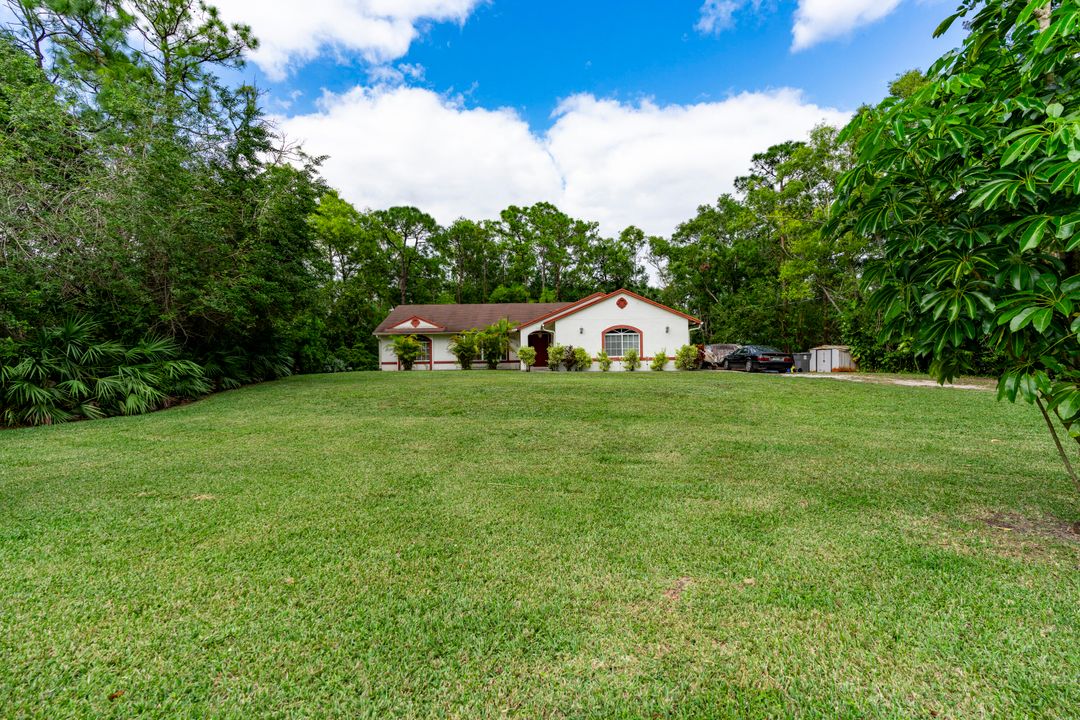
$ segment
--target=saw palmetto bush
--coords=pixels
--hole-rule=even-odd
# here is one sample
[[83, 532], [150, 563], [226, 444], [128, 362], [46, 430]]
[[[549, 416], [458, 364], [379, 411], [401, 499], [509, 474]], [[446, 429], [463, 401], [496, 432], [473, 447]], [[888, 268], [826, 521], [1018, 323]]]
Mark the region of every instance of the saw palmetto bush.
[[58, 326], [41, 329], [20, 342], [9, 340], [0, 354], [0, 423], [10, 426], [51, 424], [80, 419], [90, 419], [114, 415], [136, 415], [165, 407], [179, 399], [198, 397], [211, 391], [201, 366], [180, 356], [179, 347], [171, 339], [147, 338], [128, 348], [119, 342], [97, 338], [98, 326], [86, 318], [72, 318]]
[[249, 384], [286, 377], [292, 374], [293, 367], [292, 358], [287, 352], [272, 350], [266, 352], [254, 351], [246, 351], [238, 347], [230, 349], [219, 349], [209, 353], [202, 365], [205, 377], [214, 390], [231, 390]]

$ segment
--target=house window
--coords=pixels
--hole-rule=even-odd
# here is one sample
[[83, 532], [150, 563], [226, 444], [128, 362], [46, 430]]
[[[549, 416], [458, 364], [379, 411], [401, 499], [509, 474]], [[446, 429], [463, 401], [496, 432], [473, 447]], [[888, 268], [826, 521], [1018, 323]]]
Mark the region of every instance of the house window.
[[431, 360], [432, 341], [427, 336], [416, 336], [416, 338], [420, 343], [422, 348], [421, 353], [415, 362], [417, 364], [430, 364]]
[[604, 350], [611, 357], [620, 357], [624, 356], [626, 351], [632, 349], [636, 351], [640, 350], [641, 336], [639, 332], [630, 328], [617, 328], [604, 332]]

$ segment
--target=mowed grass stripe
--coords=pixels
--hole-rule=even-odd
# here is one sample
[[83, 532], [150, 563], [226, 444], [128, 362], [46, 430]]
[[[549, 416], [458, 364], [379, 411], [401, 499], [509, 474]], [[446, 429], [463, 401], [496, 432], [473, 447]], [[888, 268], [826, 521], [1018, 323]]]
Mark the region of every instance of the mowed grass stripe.
[[3, 716], [284, 717], [776, 717], [1073, 717], [1080, 704], [1080, 546], [1060, 529], [1080, 511], [1035, 410], [996, 403], [991, 393], [726, 374], [529, 374], [473, 372], [303, 376], [228, 393], [156, 415], [0, 433], [0, 705]]

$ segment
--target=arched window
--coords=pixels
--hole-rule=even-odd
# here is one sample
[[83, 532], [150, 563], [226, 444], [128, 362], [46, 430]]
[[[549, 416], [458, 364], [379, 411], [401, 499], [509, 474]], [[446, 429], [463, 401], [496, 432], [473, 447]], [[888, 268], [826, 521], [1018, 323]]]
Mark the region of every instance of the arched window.
[[611, 357], [622, 357], [626, 351], [632, 349], [640, 352], [641, 342], [641, 334], [637, 329], [628, 327], [611, 328], [603, 333], [603, 339], [604, 351]]
[[417, 335], [416, 338], [420, 343], [422, 347], [422, 350], [420, 355], [415, 362], [417, 364], [430, 364], [432, 359], [432, 342], [429, 337], [421, 335]]

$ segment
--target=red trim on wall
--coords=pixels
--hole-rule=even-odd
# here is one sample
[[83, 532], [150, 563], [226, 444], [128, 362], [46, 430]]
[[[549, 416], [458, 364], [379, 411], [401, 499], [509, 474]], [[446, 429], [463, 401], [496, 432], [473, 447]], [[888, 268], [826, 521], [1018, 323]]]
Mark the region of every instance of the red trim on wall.
[[[418, 328], [420, 322], [422, 322], [432, 326], [431, 328], [424, 328], [420, 331], [435, 330], [445, 330], [445, 327], [420, 316], [413, 316], [388, 329], [387, 332], [402, 328], [406, 325], [410, 325], [414, 329]], [[403, 330], [397, 330], [400, 332]]]
[[[635, 332], [639, 335], [639, 359], [644, 359], [643, 342], [643, 332], [639, 329], [633, 326], [626, 324], [619, 324], [605, 329], [601, 333], [601, 350], [604, 350], [606, 346], [605, 339], [605, 335], [612, 330], [623, 329], [633, 330]], [[611, 358], [614, 360], [616, 359], [621, 360], [621, 358]]]
[[516, 329], [520, 331], [524, 327], [535, 324], [538, 322], [543, 321], [554, 315], [565, 312], [580, 304], [595, 298], [604, 296], [603, 292], [598, 292], [579, 300], [567, 306], [538, 317], [518, 325]]
[[650, 299], [628, 290], [623, 289], [614, 294], [623, 293], [654, 306], [663, 309], [688, 320], [695, 323], [700, 324], [702, 320]]
[[[435, 365], [458, 365], [460, 362], [456, 361], [435, 361]], [[520, 362], [519, 360], [507, 359], [499, 360], [499, 364], [507, 364]], [[485, 365], [487, 361], [479, 360], [474, 360], [472, 364], [475, 366], [480, 365]]]
[[[456, 361], [436, 361], [435, 364], [440, 365], [457, 365], [460, 363]], [[500, 360], [499, 363], [500, 364], [516, 363], [520, 361], [517, 360]], [[474, 365], [482, 365], [486, 364], [486, 361], [478, 360], [474, 360], [472, 364]]]

